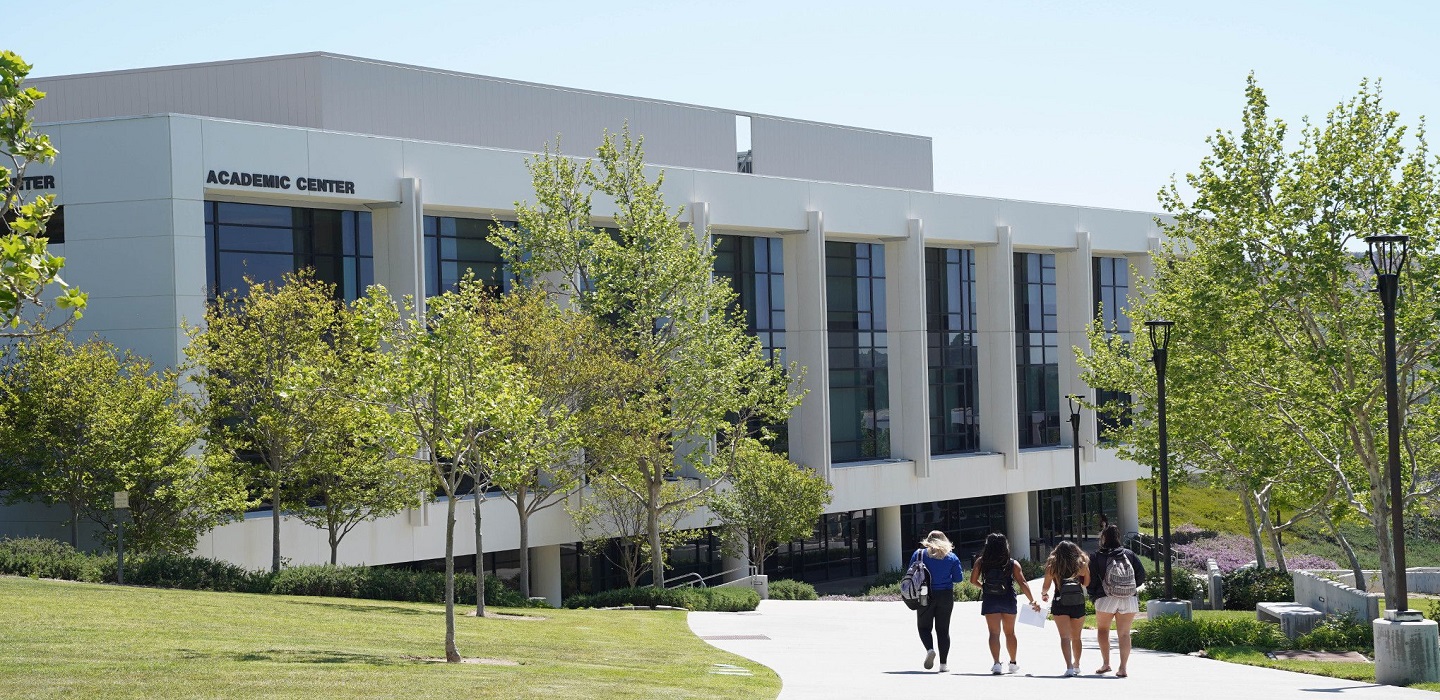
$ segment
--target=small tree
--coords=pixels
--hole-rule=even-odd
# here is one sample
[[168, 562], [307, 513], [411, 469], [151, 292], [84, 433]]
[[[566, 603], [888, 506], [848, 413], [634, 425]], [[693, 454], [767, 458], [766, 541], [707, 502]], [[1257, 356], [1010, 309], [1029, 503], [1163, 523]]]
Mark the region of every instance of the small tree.
[[445, 539], [446, 661], [456, 664], [462, 659], [455, 642], [454, 537], [456, 507], [463, 481], [475, 472], [473, 467], [482, 441], [516, 421], [526, 421], [539, 408], [526, 396], [523, 371], [507, 361], [495, 338], [486, 332], [480, 310], [488, 294], [482, 284], [467, 279], [455, 290], [429, 300], [423, 317], [408, 300], [399, 305], [381, 287], [373, 287], [368, 296], [357, 303], [357, 326], [364, 340], [387, 349], [374, 358], [372, 398], [387, 408], [406, 440], [391, 451], [397, 454], [417, 454], [447, 499]]
[[733, 462], [727, 469], [732, 475], [732, 489], [717, 491], [710, 499], [710, 508], [724, 528], [726, 550], [733, 553], [745, 553], [760, 574], [765, 574], [764, 562], [782, 543], [810, 535], [831, 497], [832, 487], [815, 471], [790, 462], [785, 456], [772, 452], [753, 438], [736, 441], [734, 449], [723, 457]]
[[[45, 228], [55, 208], [53, 195], [42, 195], [26, 203], [22, 195], [21, 185], [27, 168], [32, 163], [48, 164], [55, 160], [57, 152], [46, 135], [35, 133], [30, 113], [44, 93], [32, 87], [21, 88], [32, 67], [11, 51], [0, 49], [0, 162], [0, 181], [0, 254], [0, 337], [22, 337], [53, 330], [79, 317], [87, 302], [87, 295], [65, 284], [59, 275], [65, 260], [48, 252]], [[48, 326], [36, 316], [43, 307], [42, 294], [53, 284], [63, 288], [53, 303], [56, 308], [69, 310], [58, 325]]]
[[[609, 475], [593, 482], [576, 504], [567, 508], [583, 538], [585, 551], [592, 557], [603, 557], [624, 572], [629, 587], [636, 587], [647, 569], [653, 569], [654, 551], [649, 532], [649, 512], [645, 504], [633, 497], [636, 486], [626, 488], [615, 481], [621, 475]], [[664, 485], [662, 498], [683, 504], [664, 512], [662, 524], [661, 553], [692, 540], [699, 535], [699, 530], [677, 530], [678, 522], [695, 511], [698, 504], [691, 496], [695, 490], [678, 481]], [[655, 584], [663, 587], [663, 579]]]
[[131, 546], [141, 552], [187, 551], [199, 534], [237, 514], [244, 506], [243, 483], [231, 472], [203, 468], [189, 452], [200, 431], [186, 419], [175, 373], [154, 373], [148, 360], [119, 353], [114, 347], [96, 339], [77, 346], [61, 334], [36, 336], [22, 343], [0, 377], [0, 461], [10, 470], [11, 498], [65, 504], [71, 512], [70, 542], [78, 548], [80, 520], [90, 520], [111, 533], [116, 523], [111, 497], [115, 491], [131, 492]]
[[286, 275], [279, 286], [247, 280], [249, 293], [236, 299], [221, 294], [206, 312], [205, 326], [187, 328], [191, 340], [186, 350], [195, 372], [193, 378], [205, 393], [206, 448], [213, 463], [230, 462], [249, 467], [256, 485], [272, 506], [272, 572], [281, 567], [281, 519], [286, 510], [302, 503], [307, 483], [303, 467], [311, 461], [325, 436], [345, 428], [334, 423], [345, 416], [344, 399], [337, 390], [336, 346], [348, 332], [343, 304], [336, 300], [332, 286], [316, 280], [308, 271]]

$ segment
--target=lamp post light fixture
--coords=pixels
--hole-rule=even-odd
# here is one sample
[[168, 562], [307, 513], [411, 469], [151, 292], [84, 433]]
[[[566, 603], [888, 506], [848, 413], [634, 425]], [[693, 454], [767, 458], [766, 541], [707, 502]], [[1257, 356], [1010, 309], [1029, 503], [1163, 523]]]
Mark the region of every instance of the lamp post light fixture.
[[1395, 314], [1399, 291], [1399, 275], [1405, 266], [1409, 236], [1404, 235], [1367, 236], [1368, 256], [1377, 280], [1376, 290], [1380, 296], [1384, 317], [1385, 387], [1386, 391], [1388, 439], [1387, 454], [1387, 467], [1390, 485], [1391, 530], [1395, 578], [1395, 599], [1391, 605], [1392, 610], [1402, 613], [1408, 609], [1403, 520], [1403, 498], [1400, 459], [1400, 442], [1401, 418], [1399, 406]]
[[1072, 445], [1074, 457], [1074, 490], [1072, 497], [1071, 531], [1073, 536], [1080, 535], [1080, 542], [1084, 542], [1084, 535], [1081, 529], [1088, 530], [1088, 526], [1081, 513], [1081, 504], [1082, 500], [1080, 426], [1080, 409], [1082, 405], [1082, 397], [1075, 394], [1066, 394], [1066, 398], [1070, 412], [1069, 421], [1072, 427]]
[[1153, 350], [1152, 360], [1155, 366], [1157, 383], [1157, 418], [1160, 482], [1161, 524], [1164, 548], [1164, 594], [1166, 600], [1174, 600], [1172, 569], [1172, 558], [1168, 486], [1168, 438], [1166, 422], [1166, 404], [1165, 381], [1169, 342], [1174, 322], [1161, 319], [1145, 321], [1149, 333]]
[[128, 491], [116, 491], [114, 495], [114, 507], [117, 511], [117, 584], [123, 585], [124, 560], [123, 555], [124, 516], [129, 509]]

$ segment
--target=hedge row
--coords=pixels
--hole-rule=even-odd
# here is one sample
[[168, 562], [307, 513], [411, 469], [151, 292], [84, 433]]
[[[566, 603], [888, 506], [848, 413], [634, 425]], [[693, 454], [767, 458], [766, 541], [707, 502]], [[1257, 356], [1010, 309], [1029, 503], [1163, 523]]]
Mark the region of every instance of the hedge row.
[[564, 607], [574, 609], [587, 608], [640, 607], [653, 608], [663, 606], [699, 611], [737, 612], [754, 610], [760, 602], [759, 594], [752, 589], [739, 587], [658, 589], [651, 587], [638, 587], [604, 591], [599, 593], [574, 595], [564, 600]]
[[[379, 567], [306, 565], [287, 568], [278, 573], [248, 570], [230, 563], [211, 559], [170, 555], [126, 558], [125, 577], [127, 584], [165, 588], [227, 592], [322, 596], [415, 602], [439, 603], [444, 601], [444, 573], [435, 571], [417, 571]], [[25, 538], [21, 539], [0, 539], [0, 574], [91, 582], [117, 582], [115, 556], [97, 555], [77, 551], [68, 544], [49, 539]], [[486, 576], [486, 603], [502, 607], [525, 607], [529, 602], [494, 576]], [[458, 571], [455, 578], [457, 604], [475, 604], [475, 575]]]

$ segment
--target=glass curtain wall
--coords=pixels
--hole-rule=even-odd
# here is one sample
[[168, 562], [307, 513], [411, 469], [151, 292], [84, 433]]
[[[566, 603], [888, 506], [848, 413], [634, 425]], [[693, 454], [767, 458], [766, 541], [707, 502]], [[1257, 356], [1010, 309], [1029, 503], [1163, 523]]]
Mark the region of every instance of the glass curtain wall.
[[473, 219], [437, 216], [425, 216], [423, 220], [426, 290], [427, 296], [436, 296], [446, 291], [453, 291], [468, 272], [492, 288], [501, 291], [509, 291], [513, 280], [501, 256], [499, 248], [489, 239], [491, 227], [496, 224], [508, 227], [516, 226], [513, 222], [498, 222], [486, 219]]
[[766, 574], [772, 579], [791, 579], [815, 583], [878, 574], [878, 551], [875, 544], [876, 532], [875, 510], [869, 510], [822, 514], [811, 537], [781, 545], [777, 551], [765, 560]]
[[[783, 263], [783, 239], [776, 237], [756, 237], [726, 235], [713, 237], [716, 275], [729, 281], [736, 294], [736, 306], [744, 315], [748, 332], [758, 339], [770, 359], [783, 365], [785, 360], [785, 305]], [[788, 452], [788, 425], [783, 422], [769, 427], [775, 438], [771, 445], [777, 452]]]
[[1060, 445], [1058, 320], [1055, 258], [1054, 254], [1016, 253], [1014, 257], [1018, 395], [1019, 405], [1019, 444], [1022, 448]]
[[936, 455], [978, 451], [979, 425], [977, 411], [978, 367], [976, 347], [976, 316], [974, 251], [966, 249], [946, 249], [930, 248], [925, 251], [926, 259], [927, 346], [930, 394], [929, 398], [931, 453]]
[[831, 439], [832, 462], [837, 463], [886, 458], [890, 457], [884, 245], [880, 244], [826, 242], [826, 260]]
[[318, 280], [334, 285], [336, 297], [347, 301], [357, 299], [374, 280], [373, 243], [370, 212], [361, 212], [205, 201], [206, 268], [208, 296], [213, 300], [219, 294], [230, 294], [246, 288], [245, 278], [278, 284], [284, 274], [311, 267]]
[[[1072, 536], [1071, 526], [1072, 495], [1075, 491], [1073, 487], [1037, 491], [1037, 502], [1039, 517], [1039, 537], [1051, 547], [1061, 539]], [[1087, 532], [1091, 540], [1099, 536], [1099, 516], [1104, 513], [1112, 524], [1118, 524], [1118, 489], [1115, 483], [1100, 484], [1083, 485], [1081, 489], [1081, 532]]]
[[[1132, 330], [1130, 320], [1126, 314], [1129, 308], [1129, 279], [1128, 260], [1123, 257], [1094, 257], [1092, 275], [1094, 291], [1094, 316], [1107, 332], [1129, 336]], [[1115, 430], [1130, 423], [1129, 409], [1132, 397], [1127, 393], [1105, 389], [1096, 389], [1096, 403], [1103, 408], [1097, 415], [1099, 435], [1102, 442], [1112, 442]]]
[[[955, 546], [957, 554], [968, 570], [972, 556], [980, 551], [987, 535], [993, 532], [1005, 532], [1005, 497], [1001, 495], [905, 505], [901, 507], [902, 552], [908, 561], [908, 556], [931, 530], [944, 531]], [[1021, 546], [1011, 543], [1017, 558], [1025, 557]]]

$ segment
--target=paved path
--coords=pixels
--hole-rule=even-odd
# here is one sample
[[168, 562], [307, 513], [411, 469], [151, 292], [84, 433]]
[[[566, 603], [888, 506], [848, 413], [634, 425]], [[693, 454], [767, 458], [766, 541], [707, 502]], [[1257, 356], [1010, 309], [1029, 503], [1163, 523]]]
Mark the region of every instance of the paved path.
[[[1083, 697], [1149, 697], [1169, 699], [1223, 700], [1339, 697], [1402, 699], [1438, 697], [1434, 693], [1233, 664], [1175, 654], [1138, 650], [1132, 653], [1126, 679], [1089, 675], [1100, 663], [1094, 630], [1085, 631], [1081, 668], [1087, 676], [1063, 678], [1064, 665], [1053, 621], [1043, 629], [1018, 625], [1020, 675], [991, 676], [985, 626], [977, 602], [955, 604], [948, 675], [922, 669], [924, 651], [916, 635], [914, 614], [898, 602], [768, 601], [750, 613], [691, 613], [688, 620], [693, 631], [713, 645], [774, 668], [783, 681], [781, 700], [816, 698], [951, 697], [1036, 698]], [[766, 639], [712, 639], [760, 635]], [[1118, 650], [1112, 650], [1112, 665], [1118, 665]]]

